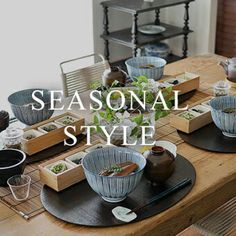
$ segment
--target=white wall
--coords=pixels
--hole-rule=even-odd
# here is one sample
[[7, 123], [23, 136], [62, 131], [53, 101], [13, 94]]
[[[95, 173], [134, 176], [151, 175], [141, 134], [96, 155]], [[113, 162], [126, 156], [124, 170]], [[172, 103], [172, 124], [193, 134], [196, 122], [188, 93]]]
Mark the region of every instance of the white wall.
[[[194, 2], [190, 3], [190, 8], [189, 12], [190, 16], [190, 28], [194, 30], [194, 33], [190, 34], [188, 42], [189, 42], [189, 55], [203, 54], [209, 52], [214, 53], [215, 49], [215, 36], [216, 28], [217, 6], [217, 0], [197, 0]], [[165, 15], [164, 19], [166, 23], [168, 23], [183, 27], [184, 19], [183, 21], [184, 13], [184, 5], [180, 5], [163, 10], [165, 11]], [[183, 37], [178, 37], [172, 39], [168, 41], [174, 53], [182, 55], [182, 49]]]
[[0, 77], [1, 84], [0, 91], [0, 109], [9, 109], [7, 99], [8, 95], [15, 91], [28, 88], [39, 87], [51, 89], [61, 89], [62, 84], [61, 82], [59, 64], [61, 61], [89, 54], [94, 51], [93, 44], [93, 29], [92, 0], [36, 0], [21, 0], [19, 1], [11, 0], [1, 1], [0, 16], [0, 28], [1, 32], [0, 41], [0, 66], [1, 70]]

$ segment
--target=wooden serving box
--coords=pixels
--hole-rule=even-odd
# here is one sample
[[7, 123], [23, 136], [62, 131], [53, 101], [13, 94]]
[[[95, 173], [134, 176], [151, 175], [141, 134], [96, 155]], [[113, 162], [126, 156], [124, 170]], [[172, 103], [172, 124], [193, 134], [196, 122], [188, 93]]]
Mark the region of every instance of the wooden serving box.
[[187, 93], [191, 91], [199, 89], [200, 83], [200, 76], [192, 73], [186, 72], [184, 73], [180, 73], [173, 76], [169, 76], [164, 79], [160, 80], [160, 82], [167, 82], [168, 80], [175, 79], [184, 79], [184, 81], [178, 84], [173, 86], [173, 90], [176, 91], [180, 91], [179, 94], [180, 95]]
[[[64, 130], [66, 126], [62, 127], [47, 133], [41, 135], [41, 136], [34, 138], [30, 140], [24, 140], [23, 138], [22, 145], [22, 150], [30, 156], [57, 144], [64, 141], [64, 139], [68, 139], [69, 138], [65, 135]], [[75, 132], [71, 129], [69, 129], [70, 133], [76, 136], [82, 133], [82, 130], [79, 129], [85, 124], [84, 118], [82, 118], [79, 116], [75, 114], [70, 112], [67, 112], [60, 115], [51, 118], [42, 122], [36, 124], [25, 129], [24, 128], [24, 132], [31, 130], [38, 130], [39, 127], [47, 124], [61, 118], [65, 116], [70, 116], [74, 117], [79, 120], [76, 121], [72, 124], [71, 125], [76, 127], [76, 131]]]
[[[179, 130], [185, 133], [190, 133], [200, 128], [213, 122], [210, 109], [208, 108], [210, 110], [190, 120], [184, 118], [179, 116], [180, 114], [184, 112], [185, 111], [178, 111], [170, 115], [170, 125], [178, 130]], [[208, 97], [195, 103], [190, 105], [188, 111], [192, 108], [198, 105], [201, 105], [202, 103], [207, 101], [211, 99], [213, 97]]]
[[[50, 160], [43, 163], [38, 166], [39, 170], [40, 179], [42, 183], [48, 186], [58, 192], [63, 190], [85, 179], [85, 175], [81, 164], [78, 165], [74, 164], [72, 168], [64, 172], [57, 175], [53, 173], [49, 170], [44, 167], [50, 166], [50, 165], [59, 161], [63, 161], [65, 160], [69, 165], [70, 163], [66, 161], [66, 158], [79, 152], [83, 152], [89, 147], [85, 146], [79, 148], [70, 151], [55, 158]], [[103, 145], [103, 142], [100, 140], [98, 140], [94, 142], [93, 141], [92, 146], [99, 144]]]

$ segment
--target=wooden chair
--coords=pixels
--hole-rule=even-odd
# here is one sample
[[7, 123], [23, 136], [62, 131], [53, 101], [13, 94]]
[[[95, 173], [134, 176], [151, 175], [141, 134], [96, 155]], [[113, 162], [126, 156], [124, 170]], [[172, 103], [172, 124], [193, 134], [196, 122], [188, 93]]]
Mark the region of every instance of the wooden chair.
[[[64, 96], [67, 97], [73, 96], [75, 91], [77, 91], [81, 93], [90, 89], [91, 83], [97, 81], [101, 81], [104, 70], [109, 68], [109, 63], [105, 60], [103, 56], [99, 54], [93, 54], [86, 56], [66, 61], [62, 62], [60, 65], [61, 70], [62, 74], [63, 86]], [[82, 60], [90, 60], [90, 62], [97, 59], [98, 57], [98, 61], [94, 64], [92, 62], [92, 65], [67, 71], [66, 72], [66, 67], [68, 67], [72, 64], [78, 63], [82, 64]], [[93, 60], [92, 57], [94, 57], [94, 58]]]
[[195, 224], [193, 226], [197, 231], [205, 236], [235, 236], [236, 234], [236, 197], [235, 197], [229, 201], [199, 221]]

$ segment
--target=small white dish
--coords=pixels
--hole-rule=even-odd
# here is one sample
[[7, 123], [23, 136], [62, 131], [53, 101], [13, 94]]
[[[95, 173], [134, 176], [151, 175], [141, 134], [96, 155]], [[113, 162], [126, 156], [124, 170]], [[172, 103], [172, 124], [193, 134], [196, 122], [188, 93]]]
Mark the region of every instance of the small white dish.
[[70, 125], [78, 121], [79, 121], [79, 119], [73, 116], [69, 115], [66, 115], [54, 121], [56, 123], [62, 126], [65, 126]]
[[210, 108], [202, 105], [197, 105], [189, 109], [189, 111], [192, 111], [200, 114], [201, 115], [205, 113], [210, 111]]
[[157, 34], [163, 33], [165, 30], [166, 32], [166, 28], [164, 27], [159, 25], [149, 24], [150, 25], [145, 25], [138, 27], [138, 31], [144, 34], [152, 35]]
[[[75, 166], [80, 165], [81, 165], [82, 158], [88, 153], [83, 152], [79, 152], [77, 153], [72, 155], [64, 159], [66, 160], [66, 161]], [[74, 162], [76, 160], [80, 160], [80, 162], [81, 163], [77, 164]]]
[[[62, 126], [54, 122], [49, 122], [51, 123], [48, 123], [39, 127], [38, 126], [38, 131], [42, 132], [43, 133], [48, 133], [55, 130], [60, 128], [64, 126]], [[50, 127], [48, 126], [52, 126], [57, 127], [53, 130], [49, 131], [45, 130], [46, 129]]]
[[[73, 168], [74, 168], [74, 166], [67, 162], [62, 160], [58, 161], [54, 163], [52, 163], [44, 167], [44, 168], [52, 174], [57, 176], [64, 173]], [[52, 171], [51, 170], [52, 167], [59, 164], [62, 163], [66, 165], [67, 168], [68, 169], [62, 172], [57, 174]]]
[[[193, 111], [183, 111], [185, 112], [181, 112], [178, 116], [182, 118], [187, 120], [191, 120], [199, 116], [200, 114]], [[187, 119], [189, 118], [184, 117], [184, 114], [189, 114], [193, 116], [194, 117]]]
[[32, 129], [30, 130], [29, 130], [25, 132], [24, 133], [22, 139], [24, 141], [28, 141], [43, 135], [45, 134], [37, 130]]
[[132, 221], [137, 218], [137, 216], [135, 212], [133, 212], [129, 214], [126, 214], [131, 211], [130, 209], [123, 207], [119, 206], [117, 207], [116, 207], [112, 209], [112, 213], [115, 217], [115, 218], [119, 220], [127, 223]]

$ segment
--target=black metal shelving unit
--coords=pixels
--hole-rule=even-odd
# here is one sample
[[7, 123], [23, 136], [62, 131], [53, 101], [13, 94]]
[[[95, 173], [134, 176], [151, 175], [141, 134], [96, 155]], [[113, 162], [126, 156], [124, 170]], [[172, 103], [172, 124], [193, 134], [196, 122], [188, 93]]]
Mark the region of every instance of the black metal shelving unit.
[[[105, 46], [104, 54], [106, 59], [109, 61], [110, 57], [109, 46], [109, 42], [115, 43], [132, 48], [132, 55], [133, 57], [137, 56], [137, 49], [142, 46], [146, 44], [157, 42], [174, 37], [183, 35], [183, 55], [179, 56], [171, 54], [167, 59], [167, 62], [173, 62], [178, 60], [182, 58], [186, 58], [188, 50], [188, 34], [192, 32], [189, 27], [189, 4], [195, 0], [155, 0], [152, 2], [147, 2], [143, 0], [111, 0], [102, 2], [101, 5], [103, 6], [104, 14], [103, 26], [104, 30], [101, 36], [104, 40]], [[160, 34], [156, 35], [146, 35], [138, 32], [138, 14], [149, 11], [155, 11], [155, 16], [154, 23], [165, 27], [166, 31]], [[178, 5], [183, 4], [185, 8], [184, 20], [184, 24], [183, 28], [168, 24], [160, 22], [160, 10], [164, 8]], [[108, 14], [110, 8], [115, 10], [132, 14], [132, 26], [121, 30], [110, 32], [109, 29], [109, 16]], [[123, 66], [125, 59], [111, 64], [115, 65]]]

